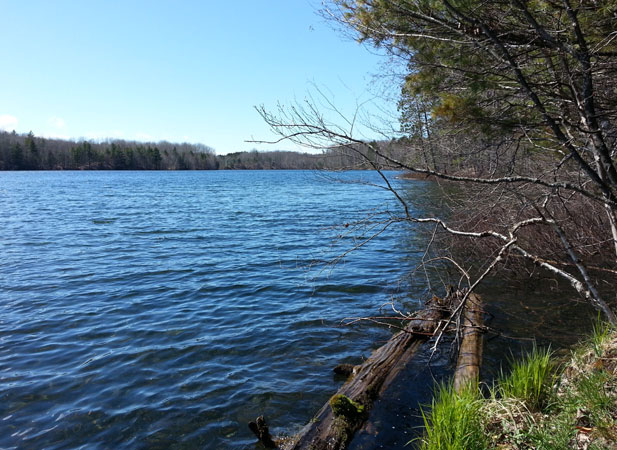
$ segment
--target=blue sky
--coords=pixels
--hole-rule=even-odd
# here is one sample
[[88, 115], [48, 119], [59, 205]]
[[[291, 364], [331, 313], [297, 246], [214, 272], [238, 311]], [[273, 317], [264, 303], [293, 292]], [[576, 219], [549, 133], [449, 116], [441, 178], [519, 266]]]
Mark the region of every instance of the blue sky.
[[[243, 150], [275, 148], [243, 142], [252, 139], [271, 139], [272, 135], [253, 107], [262, 104], [274, 109], [277, 103], [289, 104], [304, 98], [313, 84], [328, 92], [335, 104], [350, 113], [357, 103], [374, 98], [369, 88], [374, 74], [379, 72], [385, 59], [337, 32], [316, 13], [321, 3], [316, 0], [243, 0], [230, 1], [192, 0], [0, 0], [2, 19], [0, 39], [4, 64], [0, 74], [0, 128], [22, 132], [34, 131], [35, 135], [93, 139], [114, 138], [150, 141], [160, 140], [198, 142], [211, 146], [219, 153]], [[280, 143], [276, 148], [294, 148]]]

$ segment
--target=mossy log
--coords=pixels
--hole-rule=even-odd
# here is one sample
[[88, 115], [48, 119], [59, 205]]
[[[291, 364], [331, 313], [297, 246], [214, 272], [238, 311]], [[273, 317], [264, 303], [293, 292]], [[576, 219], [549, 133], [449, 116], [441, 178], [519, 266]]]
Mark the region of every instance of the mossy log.
[[[426, 309], [419, 312], [409, 322], [405, 329], [392, 337], [386, 344], [375, 350], [365, 362], [354, 369], [354, 375], [349, 378], [330, 401], [322, 407], [311, 422], [288, 444], [280, 448], [287, 450], [341, 450], [346, 448], [355, 433], [365, 421], [374, 401], [392, 381], [414, 354], [421, 344], [429, 338], [435, 330], [440, 320], [444, 319], [450, 311], [448, 298], [444, 301], [434, 297], [427, 305]], [[353, 414], [344, 413], [351, 410]]]
[[472, 385], [477, 385], [482, 358], [483, 336], [483, 314], [481, 298], [472, 292], [468, 297], [463, 311], [463, 315], [461, 337], [461, 341], [454, 378], [454, 387], [455, 391], [460, 393], [465, 387]]

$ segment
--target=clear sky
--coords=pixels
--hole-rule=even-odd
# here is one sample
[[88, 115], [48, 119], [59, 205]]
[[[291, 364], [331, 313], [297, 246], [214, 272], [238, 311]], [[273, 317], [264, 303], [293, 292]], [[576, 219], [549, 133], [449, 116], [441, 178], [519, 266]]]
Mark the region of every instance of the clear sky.
[[[149, 141], [184, 141], [209, 145], [219, 154], [242, 150], [275, 148], [244, 142], [251, 139], [271, 139], [272, 135], [253, 107], [262, 104], [275, 109], [277, 102], [286, 104], [303, 99], [313, 83], [330, 92], [334, 102], [348, 112], [358, 103], [372, 98], [367, 88], [384, 59], [336, 31], [316, 13], [321, 3], [316, 0], [0, 0], [2, 19], [0, 35], [3, 63], [0, 72], [0, 128], [24, 133], [32, 130], [36, 135], [92, 139], [114, 138]], [[294, 148], [280, 143], [276, 148]]]

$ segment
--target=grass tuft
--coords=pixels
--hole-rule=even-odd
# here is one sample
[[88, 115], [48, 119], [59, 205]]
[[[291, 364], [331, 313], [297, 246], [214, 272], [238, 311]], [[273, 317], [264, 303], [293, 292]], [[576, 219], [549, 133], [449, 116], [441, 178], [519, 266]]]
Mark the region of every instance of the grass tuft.
[[426, 432], [425, 436], [422, 440], [420, 449], [425, 450], [483, 450], [487, 448], [487, 440], [482, 428], [482, 417], [480, 413], [482, 401], [477, 390], [471, 388], [463, 390], [460, 394], [455, 392], [451, 384], [440, 386], [437, 394], [432, 403], [430, 413], [426, 414], [422, 411]]
[[584, 449], [591, 450], [617, 450], [617, 328], [597, 322], [591, 336], [580, 346], [573, 351], [570, 359], [558, 365], [551, 357], [551, 351], [535, 348], [520, 360], [513, 362], [510, 375], [502, 374], [490, 392], [489, 398], [483, 398], [477, 389], [468, 389], [458, 395], [451, 385], [440, 385], [429, 413], [422, 412], [426, 430], [420, 445], [421, 450], [515, 450], [541, 449], [546, 450]]
[[603, 353], [604, 346], [612, 332], [614, 328], [609, 322], [603, 322], [599, 316], [595, 323], [594, 323], [590, 342], [596, 357], [601, 357]]
[[526, 355], [520, 360], [513, 361], [510, 374], [506, 375], [502, 373], [498, 380], [498, 385], [499, 395], [503, 398], [513, 398], [521, 400], [532, 410], [538, 410], [546, 405], [551, 393], [553, 384], [555, 377], [555, 366], [551, 358], [552, 352], [548, 349], [538, 349], [535, 345], [531, 352]]

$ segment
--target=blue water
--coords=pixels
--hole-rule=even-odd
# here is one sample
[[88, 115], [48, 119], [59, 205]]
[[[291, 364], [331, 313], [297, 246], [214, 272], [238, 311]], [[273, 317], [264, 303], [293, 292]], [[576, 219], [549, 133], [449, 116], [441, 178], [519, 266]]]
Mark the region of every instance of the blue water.
[[[398, 209], [391, 193], [367, 184], [381, 182], [375, 173], [357, 172], [327, 176], [319, 172], [216, 171], [202, 172], [0, 172], [0, 448], [256, 448], [246, 423], [262, 413], [280, 427], [274, 431], [292, 433], [306, 422], [342, 382], [332, 377], [331, 368], [342, 361], [357, 362], [391, 335], [391, 330], [368, 323], [342, 327], [343, 318], [379, 314], [379, 307], [394, 297], [412, 308], [425, 287], [420, 284], [412, 288], [399, 283], [422, 256], [422, 241], [402, 227], [392, 227], [331, 267], [328, 263], [365, 239], [362, 233], [380, 230], [385, 211]], [[428, 183], [392, 181], [407, 184], [408, 194], [421, 196]]]

